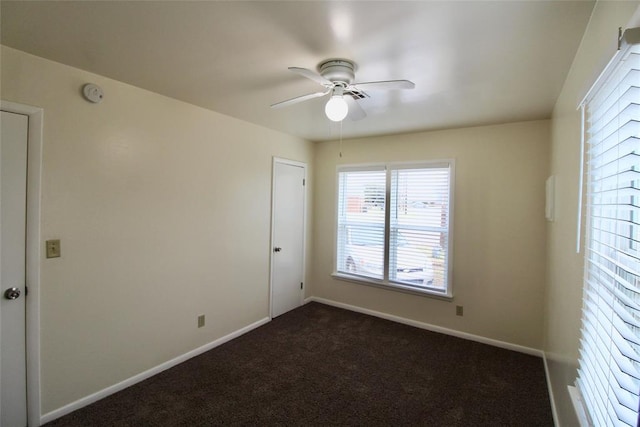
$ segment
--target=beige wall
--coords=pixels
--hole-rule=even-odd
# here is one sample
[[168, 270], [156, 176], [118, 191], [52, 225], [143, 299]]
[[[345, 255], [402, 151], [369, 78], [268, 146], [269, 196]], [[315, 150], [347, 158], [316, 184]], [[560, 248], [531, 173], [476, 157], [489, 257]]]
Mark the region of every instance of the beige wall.
[[[314, 197], [315, 217], [313, 235], [315, 260], [312, 281], [312, 295], [324, 298], [510, 343], [538, 349], [542, 349], [545, 255], [544, 183], [547, 176], [549, 133], [549, 121], [536, 121], [511, 124], [350, 140], [343, 142], [343, 157], [339, 158], [339, 144], [335, 142], [319, 143], [316, 148]], [[336, 190], [336, 168], [339, 164], [440, 159], [453, 158], [456, 163], [453, 241], [453, 303], [339, 280], [330, 277], [333, 270]], [[455, 316], [455, 305], [464, 305], [464, 317]]]
[[582, 299], [583, 254], [576, 254], [581, 124], [581, 118], [576, 106], [615, 52], [618, 27], [625, 27], [640, 3], [636, 1], [622, 2], [599, 1], [595, 6], [592, 17], [554, 110], [551, 130], [551, 174], [556, 175], [556, 221], [549, 224], [547, 254], [548, 270], [545, 318], [545, 350], [559, 423], [563, 426], [577, 425], [577, 420], [566, 387], [575, 383], [580, 332], [580, 314]]
[[[2, 47], [2, 99], [44, 108], [44, 129], [42, 203], [42, 239], [61, 238], [62, 258], [42, 260], [41, 312], [42, 410], [43, 414], [123, 380], [269, 316], [270, 203], [272, 155], [311, 163], [313, 151], [311, 143], [73, 68]], [[105, 100], [99, 105], [87, 103], [79, 93], [83, 83], [98, 83], [105, 91]], [[196, 316], [206, 314], [206, 328], [196, 329]]]
[[[551, 120], [343, 141], [343, 158], [337, 142], [311, 143], [73, 68], [2, 47], [1, 99], [45, 108], [42, 213], [42, 239], [61, 238], [63, 257], [41, 262], [42, 413], [47, 413], [268, 316], [268, 292], [271, 168], [272, 155], [310, 163], [311, 191], [308, 212], [314, 212], [313, 233], [307, 239], [307, 294], [473, 334], [546, 351], [559, 421], [564, 427], [576, 423], [565, 387], [575, 380], [582, 287], [582, 256], [575, 253], [580, 118], [575, 105], [613, 53], [617, 26], [625, 26], [639, 2], [599, 2]], [[453, 302], [406, 294], [333, 279], [336, 166], [340, 164], [437, 159], [454, 157], [456, 164], [453, 267]], [[556, 222], [544, 224], [544, 181], [549, 174], [557, 175]], [[99, 105], [88, 104], [79, 94], [82, 84], [95, 82], [105, 89], [105, 101]], [[207, 326], [200, 330], [195, 327], [197, 314], [207, 315]], [[465, 317], [455, 317], [455, 305], [465, 306]]]

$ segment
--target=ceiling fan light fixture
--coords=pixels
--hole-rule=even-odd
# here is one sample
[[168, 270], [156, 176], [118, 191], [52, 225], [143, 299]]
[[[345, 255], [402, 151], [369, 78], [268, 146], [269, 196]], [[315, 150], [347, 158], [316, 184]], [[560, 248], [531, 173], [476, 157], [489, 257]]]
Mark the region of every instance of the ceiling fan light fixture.
[[348, 105], [341, 93], [339, 94], [334, 93], [326, 104], [325, 107], [325, 114], [331, 121], [338, 122], [342, 121], [347, 116], [348, 112]]
[[[408, 80], [367, 81], [355, 83], [355, 77], [356, 63], [346, 59], [329, 59], [319, 64], [316, 72], [305, 68], [295, 67], [289, 67], [288, 69], [323, 86], [324, 91], [300, 96], [276, 103], [271, 105], [272, 108], [278, 108], [325, 96], [331, 92], [331, 96], [325, 107], [325, 114], [331, 121], [342, 122], [348, 115], [351, 120], [360, 120], [366, 117], [366, 113], [356, 101], [370, 97], [363, 90], [378, 91], [382, 90], [413, 89], [416, 85]], [[346, 92], [348, 97], [343, 97]]]

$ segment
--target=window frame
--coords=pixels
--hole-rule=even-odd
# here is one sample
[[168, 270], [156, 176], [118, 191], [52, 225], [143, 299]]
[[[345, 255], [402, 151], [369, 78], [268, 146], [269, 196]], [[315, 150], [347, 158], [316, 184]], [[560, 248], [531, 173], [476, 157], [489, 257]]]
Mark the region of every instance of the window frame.
[[[580, 194], [585, 197], [580, 202], [579, 222], [584, 219], [584, 241], [580, 242], [580, 233], [578, 233], [578, 247], [583, 249], [584, 262], [580, 344], [575, 388], [568, 386], [581, 424], [629, 425], [629, 417], [635, 416], [635, 424], [640, 410], [627, 406], [624, 389], [637, 396], [639, 389], [627, 389], [626, 376], [630, 375], [626, 368], [620, 367], [619, 360], [638, 358], [638, 353], [631, 355], [621, 350], [633, 339], [618, 329], [627, 321], [622, 317], [625, 311], [619, 307], [623, 298], [616, 294], [619, 284], [629, 280], [619, 272], [629, 267], [618, 259], [618, 254], [627, 254], [616, 244], [608, 248], [614, 252], [614, 257], [600, 253], [599, 245], [609, 245], [602, 238], [601, 233], [611, 233], [610, 229], [601, 229], [594, 222], [605, 221], [608, 226], [621, 220], [617, 215], [623, 202], [603, 203], [600, 199], [605, 184], [610, 178], [622, 176], [625, 171], [618, 169], [612, 176], [602, 177], [600, 169], [620, 160], [620, 148], [625, 142], [619, 140], [604, 152], [599, 152], [611, 135], [616, 134], [616, 140], [627, 122], [621, 125], [617, 122], [614, 130], [604, 137], [590, 135], [599, 133], [602, 125], [599, 121], [610, 113], [611, 109], [625, 97], [618, 92], [624, 80], [619, 73], [629, 68], [623, 64], [630, 54], [638, 55], [638, 45], [640, 41], [640, 28], [627, 29], [620, 39], [619, 49], [578, 107], [582, 109], [582, 146]], [[616, 149], [616, 155], [612, 161], [594, 162], [593, 153], [602, 158], [603, 153]], [[599, 217], [598, 212], [606, 205], [617, 214], [612, 217]], [[624, 110], [617, 106], [614, 115], [607, 125], [624, 116]], [[616, 270], [606, 268], [600, 258], [611, 261]], [[607, 192], [620, 190], [619, 181], [614, 188], [605, 188]], [[598, 117], [595, 128], [591, 121], [594, 115]], [[616, 238], [622, 236], [616, 227], [614, 231]], [[615, 102], [603, 109], [612, 98]], [[601, 279], [605, 275], [609, 275], [611, 280]], [[599, 352], [607, 346], [607, 352]], [[618, 387], [610, 387], [616, 382]]]
[[[334, 192], [335, 200], [333, 243], [333, 270], [332, 277], [339, 280], [406, 293], [450, 301], [453, 299], [453, 247], [455, 176], [455, 159], [445, 159], [403, 162], [387, 162], [375, 163], [343, 164], [336, 167]], [[394, 170], [413, 169], [447, 168], [449, 169], [447, 247], [445, 251], [446, 262], [445, 271], [447, 278], [444, 291], [428, 288], [421, 288], [389, 280], [391, 217], [391, 208], [389, 204], [391, 199], [391, 175]], [[373, 171], [385, 171], [385, 196], [383, 278], [379, 279], [338, 271], [338, 249], [339, 241], [338, 234], [340, 225], [339, 221], [340, 211], [340, 172]]]

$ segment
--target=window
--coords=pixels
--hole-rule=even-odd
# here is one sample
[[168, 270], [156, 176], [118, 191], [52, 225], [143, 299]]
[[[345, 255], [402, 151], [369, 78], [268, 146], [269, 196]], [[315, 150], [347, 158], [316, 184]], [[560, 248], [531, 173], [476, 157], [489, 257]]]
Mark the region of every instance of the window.
[[338, 277], [406, 290], [451, 297], [450, 273], [451, 209], [453, 165], [452, 160], [419, 164], [397, 164], [366, 166], [347, 166], [338, 168], [338, 194], [336, 272]]
[[[638, 426], [640, 383], [640, 110], [640, 45], [623, 43], [623, 47], [594, 87], [583, 104], [587, 147], [586, 156], [587, 172], [586, 176], [587, 218], [585, 246], [585, 269], [582, 331], [577, 386], [592, 424], [599, 426]], [[622, 41], [635, 38], [636, 44], [640, 39], [640, 28], [626, 31]]]

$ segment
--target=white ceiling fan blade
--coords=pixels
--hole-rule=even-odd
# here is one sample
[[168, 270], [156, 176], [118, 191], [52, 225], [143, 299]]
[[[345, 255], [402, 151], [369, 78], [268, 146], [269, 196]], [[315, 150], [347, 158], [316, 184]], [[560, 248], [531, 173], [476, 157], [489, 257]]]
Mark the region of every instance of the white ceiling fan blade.
[[276, 103], [271, 105], [271, 108], [279, 108], [287, 106], [308, 100], [315, 98], [320, 97], [327, 95], [330, 91], [330, 89], [325, 90], [327, 91], [322, 92], [318, 92], [310, 94], [304, 95], [290, 99]]
[[355, 83], [352, 85], [359, 89], [367, 91], [368, 90], [382, 90], [405, 89], [411, 89], [415, 88], [415, 84], [408, 80], [393, 80], [389, 81], [381, 81], [369, 82]]
[[366, 117], [366, 113], [360, 105], [353, 97], [349, 95], [345, 95], [344, 98], [347, 103], [348, 107], [348, 117], [353, 121], [361, 120]]
[[333, 86], [333, 83], [320, 75], [308, 69], [297, 67], [288, 67], [289, 70], [301, 75], [318, 83], [324, 86]]

